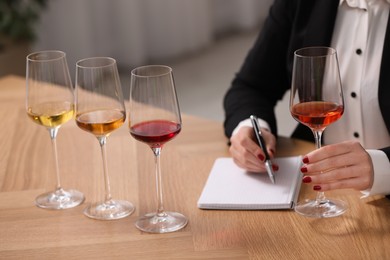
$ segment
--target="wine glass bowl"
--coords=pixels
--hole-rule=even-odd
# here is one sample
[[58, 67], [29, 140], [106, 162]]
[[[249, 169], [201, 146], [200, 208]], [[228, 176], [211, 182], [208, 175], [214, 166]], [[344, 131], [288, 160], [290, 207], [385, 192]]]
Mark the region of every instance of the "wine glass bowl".
[[79, 191], [72, 189], [66, 190], [62, 188], [61, 183], [57, 150], [56, 138], [60, 127], [64, 124], [72, 119], [74, 115], [74, 90], [71, 81], [66, 60], [66, 54], [61, 51], [51, 50], [53, 51], [42, 51], [29, 54], [26, 59], [26, 110], [28, 117], [38, 124], [46, 128], [49, 132], [51, 139], [53, 150], [57, 182], [54, 191], [50, 191], [40, 195], [36, 198], [35, 202], [38, 207], [49, 209], [65, 209], [72, 208], [81, 204], [84, 200], [84, 195]]
[[181, 130], [181, 124], [175, 122], [164, 120], [150, 120], [152, 121], [147, 121], [136, 124], [131, 126], [131, 130], [130, 132], [133, 137], [137, 140], [143, 142], [147, 144], [152, 148], [156, 148], [161, 147], [167, 142], [174, 138]]
[[[307, 47], [295, 51], [290, 98], [290, 110], [291, 114], [294, 119], [310, 128], [313, 132], [317, 149], [321, 148], [322, 134], [326, 127], [340, 119], [344, 112], [344, 102], [336, 49], [328, 47]], [[294, 208], [296, 212], [304, 216], [320, 218], [327, 217], [334, 217], [342, 214], [347, 210], [347, 205], [344, 201], [326, 198], [324, 192], [319, 191], [315, 200], [307, 200], [297, 203]]]
[[292, 115], [295, 120], [307, 126], [311, 129], [318, 130], [323, 130], [329, 125], [338, 120], [342, 115], [344, 111], [344, 106], [333, 102], [321, 101], [309, 101], [296, 104], [292, 107], [291, 112]]
[[157, 203], [158, 203], [156, 212], [148, 213], [137, 220], [135, 225], [139, 229], [146, 232], [155, 233], [163, 233], [176, 231], [185, 227], [188, 221], [186, 217], [180, 213], [165, 211], [163, 204], [163, 189], [160, 165], [160, 157], [163, 146], [170, 141], [180, 133], [182, 124], [180, 112], [171, 68], [167, 66], [157, 65], [150, 65], [136, 68], [131, 73], [130, 98], [129, 127], [131, 136], [137, 140], [146, 144], [152, 149], [155, 159], [155, 164]]
[[89, 58], [78, 61], [76, 65], [76, 123], [79, 128], [95, 136], [100, 144], [103, 164], [104, 190], [104, 197], [100, 197], [86, 207], [83, 213], [88, 217], [101, 220], [108, 220], [119, 219], [128, 216], [133, 213], [135, 208], [132, 203], [124, 200], [115, 200], [112, 198], [108, 168], [106, 150], [107, 139], [110, 134], [124, 124], [126, 118], [126, 114], [122, 91], [115, 59], [107, 57], [96, 57], [94, 58]]

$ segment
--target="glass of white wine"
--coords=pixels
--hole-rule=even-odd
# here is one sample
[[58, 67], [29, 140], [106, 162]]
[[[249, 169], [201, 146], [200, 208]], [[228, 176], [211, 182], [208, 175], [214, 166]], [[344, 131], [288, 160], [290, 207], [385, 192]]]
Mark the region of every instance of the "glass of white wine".
[[46, 128], [49, 132], [51, 138], [53, 150], [57, 182], [54, 190], [40, 195], [36, 199], [36, 206], [48, 209], [65, 209], [74, 207], [80, 205], [84, 200], [84, 195], [79, 191], [73, 189], [69, 190], [64, 190], [61, 186], [56, 140], [58, 131], [61, 126], [73, 118], [74, 112], [74, 92], [69, 73], [65, 53], [61, 51], [52, 50], [54, 51], [42, 51], [29, 54], [26, 59], [26, 105], [27, 115], [36, 123]]
[[112, 199], [106, 154], [106, 145], [108, 136], [115, 130], [122, 126], [126, 118], [126, 114], [122, 90], [116, 63], [114, 59], [107, 57], [95, 57], [83, 59], [77, 62], [76, 67], [76, 122], [79, 128], [94, 135], [100, 144], [103, 164], [104, 182], [105, 189], [104, 198], [100, 197], [91, 203], [87, 207], [84, 211], [85, 216], [95, 219], [106, 220], [120, 219], [132, 214], [135, 208], [132, 203], [124, 200], [116, 200]]

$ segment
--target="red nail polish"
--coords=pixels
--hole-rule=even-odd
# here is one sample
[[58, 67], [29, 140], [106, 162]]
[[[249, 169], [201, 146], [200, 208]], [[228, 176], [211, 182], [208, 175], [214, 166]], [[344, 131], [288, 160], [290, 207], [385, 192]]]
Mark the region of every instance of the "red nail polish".
[[264, 161], [265, 157], [261, 154], [259, 154], [258, 157], [261, 161]]
[[277, 165], [272, 165], [272, 167], [274, 171], [278, 171], [279, 170], [279, 166]]
[[306, 156], [302, 159], [303, 163], [307, 164], [308, 162], [309, 164], [309, 160], [307, 156]]
[[313, 188], [313, 190], [317, 191], [321, 190], [321, 186], [317, 185], [316, 184]]
[[275, 154], [275, 151], [272, 149], [270, 149], [270, 152], [273, 154]]
[[302, 166], [304, 167], [300, 167], [302, 168], [300, 169], [302, 173], [306, 173], [307, 171], [307, 170], [306, 166]]
[[306, 176], [305, 176], [302, 181], [304, 182], [302, 183], [310, 183], [312, 181], [311, 178], [312, 177]]

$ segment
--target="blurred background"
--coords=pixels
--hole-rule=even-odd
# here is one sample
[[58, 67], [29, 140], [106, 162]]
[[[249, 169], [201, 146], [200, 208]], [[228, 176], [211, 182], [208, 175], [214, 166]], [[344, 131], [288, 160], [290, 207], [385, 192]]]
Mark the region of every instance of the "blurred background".
[[[75, 64], [78, 59], [96, 56], [109, 56], [117, 59], [125, 98], [128, 96], [131, 69], [138, 66], [150, 64], [165, 64], [173, 68], [179, 100], [182, 112], [223, 122], [224, 115], [222, 105], [223, 97], [235, 74], [239, 69], [247, 53], [253, 44], [269, 10], [272, 0], [117, 0], [113, 1], [101, 0], [0, 0], [19, 5], [16, 10], [29, 9], [36, 14], [35, 20], [24, 21], [24, 25], [33, 25], [33, 36], [16, 44], [2, 43], [0, 47], [0, 75], [12, 73], [25, 76], [25, 56], [30, 52], [51, 49], [57, 49], [66, 52], [71, 75], [74, 79]], [[289, 114], [286, 98], [277, 107], [277, 114], [281, 115], [278, 120], [281, 135], [289, 135], [296, 124]], [[37, 5], [35, 9], [30, 8], [33, 4]]]

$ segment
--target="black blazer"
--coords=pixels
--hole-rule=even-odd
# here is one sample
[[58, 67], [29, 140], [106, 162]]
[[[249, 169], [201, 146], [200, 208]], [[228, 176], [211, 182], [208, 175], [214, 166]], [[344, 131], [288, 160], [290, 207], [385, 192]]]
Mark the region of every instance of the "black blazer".
[[[340, 0], [275, 0], [255, 44], [248, 54], [242, 67], [235, 77], [230, 88], [224, 98], [225, 119], [224, 124], [226, 137], [230, 137], [232, 132], [239, 122], [254, 114], [268, 122], [273, 133], [277, 136], [277, 128], [274, 108], [276, 104], [290, 88], [294, 51], [302, 47], [315, 46], [330, 46], [338, 7]], [[378, 94], [380, 108], [387, 128], [390, 134], [390, 25], [388, 21], [383, 51], [380, 74]], [[308, 127], [299, 124], [292, 137], [313, 141], [313, 135]], [[390, 159], [390, 147], [385, 147], [382, 149]]]

